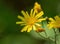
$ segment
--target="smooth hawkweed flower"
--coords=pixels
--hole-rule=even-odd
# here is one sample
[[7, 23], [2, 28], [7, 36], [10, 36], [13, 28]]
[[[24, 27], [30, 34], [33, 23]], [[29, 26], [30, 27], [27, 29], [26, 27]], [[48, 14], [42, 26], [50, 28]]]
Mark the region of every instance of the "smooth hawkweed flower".
[[60, 17], [59, 16], [55, 16], [53, 20], [53, 18], [49, 18], [50, 21], [48, 25], [47, 25], [49, 29], [54, 28], [60, 28]]
[[37, 3], [39, 2], [35, 2], [34, 7], [33, 9], [37, 12], [36, 13], [40, 12], [42, 9], [41, 10], [41, 5]]
[[41, 18], [44, 13], [43, 11], [42, 11], [38, 13], [36, 13], [32, 8], [30, 14], [28, 14], [27, 10], [26, 12], [22, 11], [21, 12], [23, 15], [23, 17], [19, 15], [18, 16], [19, 19], [21, 19], [21, 21], [15, 23], [17, 24], [24, 25], [23, 29], [20, 31], [23, 32], [25, 31], [30, 32], [33, 28], [33, 30], [37, 31], [35, 30], [38, 30], [38, 27], [41, 28], [41, 24], [38, 24], [44, 20], [46, 20], [46, 18]]

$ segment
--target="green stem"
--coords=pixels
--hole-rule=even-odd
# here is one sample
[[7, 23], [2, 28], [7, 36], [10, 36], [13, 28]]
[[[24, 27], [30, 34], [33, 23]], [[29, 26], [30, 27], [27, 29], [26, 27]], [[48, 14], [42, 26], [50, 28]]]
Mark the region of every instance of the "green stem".
[[55, 38], [55, 44], [57, 44], [56, 39], [56, 32], [54, 28]]

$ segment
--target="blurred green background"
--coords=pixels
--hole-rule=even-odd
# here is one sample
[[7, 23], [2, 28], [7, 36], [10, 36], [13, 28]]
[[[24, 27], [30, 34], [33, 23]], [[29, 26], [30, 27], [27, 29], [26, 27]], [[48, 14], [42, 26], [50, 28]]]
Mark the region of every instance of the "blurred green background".
[[34, 2], [38, 1], [36, 2], [40, 3], [43, 10], [45, 14], [44, 15], [44, 16], [53, 17], [56, 15], [59, 15], [60, 13], [60, 0], [0, 0], [0, 44], [46, 44], [47, 41], [47, 44], [53, 44], [51, 42], [53, 41], [48, 40], [44, 40], [36, 36], [39, 36], [37, 35], [33, 35], [36, 34], [32, 32], [32, 34], [30, 33], [25, 32], [21, 33], [20, 31], [21, 27], [18, 25], [16, 25], [16, 21], [18, 21], [17, 16], [19, 13], [21, 16], [20, 11], [23, 10], [29, 10], [33, 7], [34, 3]]

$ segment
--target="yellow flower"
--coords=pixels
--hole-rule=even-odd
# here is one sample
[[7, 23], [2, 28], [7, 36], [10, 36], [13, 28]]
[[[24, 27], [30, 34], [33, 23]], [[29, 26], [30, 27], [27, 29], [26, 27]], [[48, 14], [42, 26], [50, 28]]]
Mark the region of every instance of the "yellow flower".
[[60, 17], [59, 16], [55, 16], [53, 20], [53, 18], [49, 18], [49, 19], [51, 22], [50, 21], [48, 25], [47, 25], [49, 29], [54, 28], [60, 28]]
[[23, 29], [20, 31], [23, 32], [25, 31], [30, 32], [33, 28], [33, 30], [37, 30], [37, 26], [38, 27], [40, 28], [41, 26], [42, 25], [37, 22], [42, 22], [42, 21], [47, 19], [45, 18], [41, 18], [44, 13], [43, 11], [40, 12], [36, 14], [34, 10], [32, 8], [30, 14], [28, 14], [27, 10], [26, 12], [22, 11], [22, 13], [24, 17], [23, 17], [19, 15], [18, 14], [18, 18], [22, 20], [23, 21], [16, 22], [16, 24], [25, 25]]
[[35, 1], [34, 8], [33, 8], [36, 12], [37, 13], [42, 10], [41, 7], [41, 5], [36, 2]]

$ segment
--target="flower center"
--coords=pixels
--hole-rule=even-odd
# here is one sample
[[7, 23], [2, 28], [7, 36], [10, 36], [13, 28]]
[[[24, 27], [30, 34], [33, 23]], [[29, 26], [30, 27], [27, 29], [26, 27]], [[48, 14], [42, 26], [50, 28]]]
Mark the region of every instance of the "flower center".
[[29, 25], [33, 25], [36, 21], [36, 19], [34, 18], [30, 18], [32, 17], [28, 18], [27, 23]]

